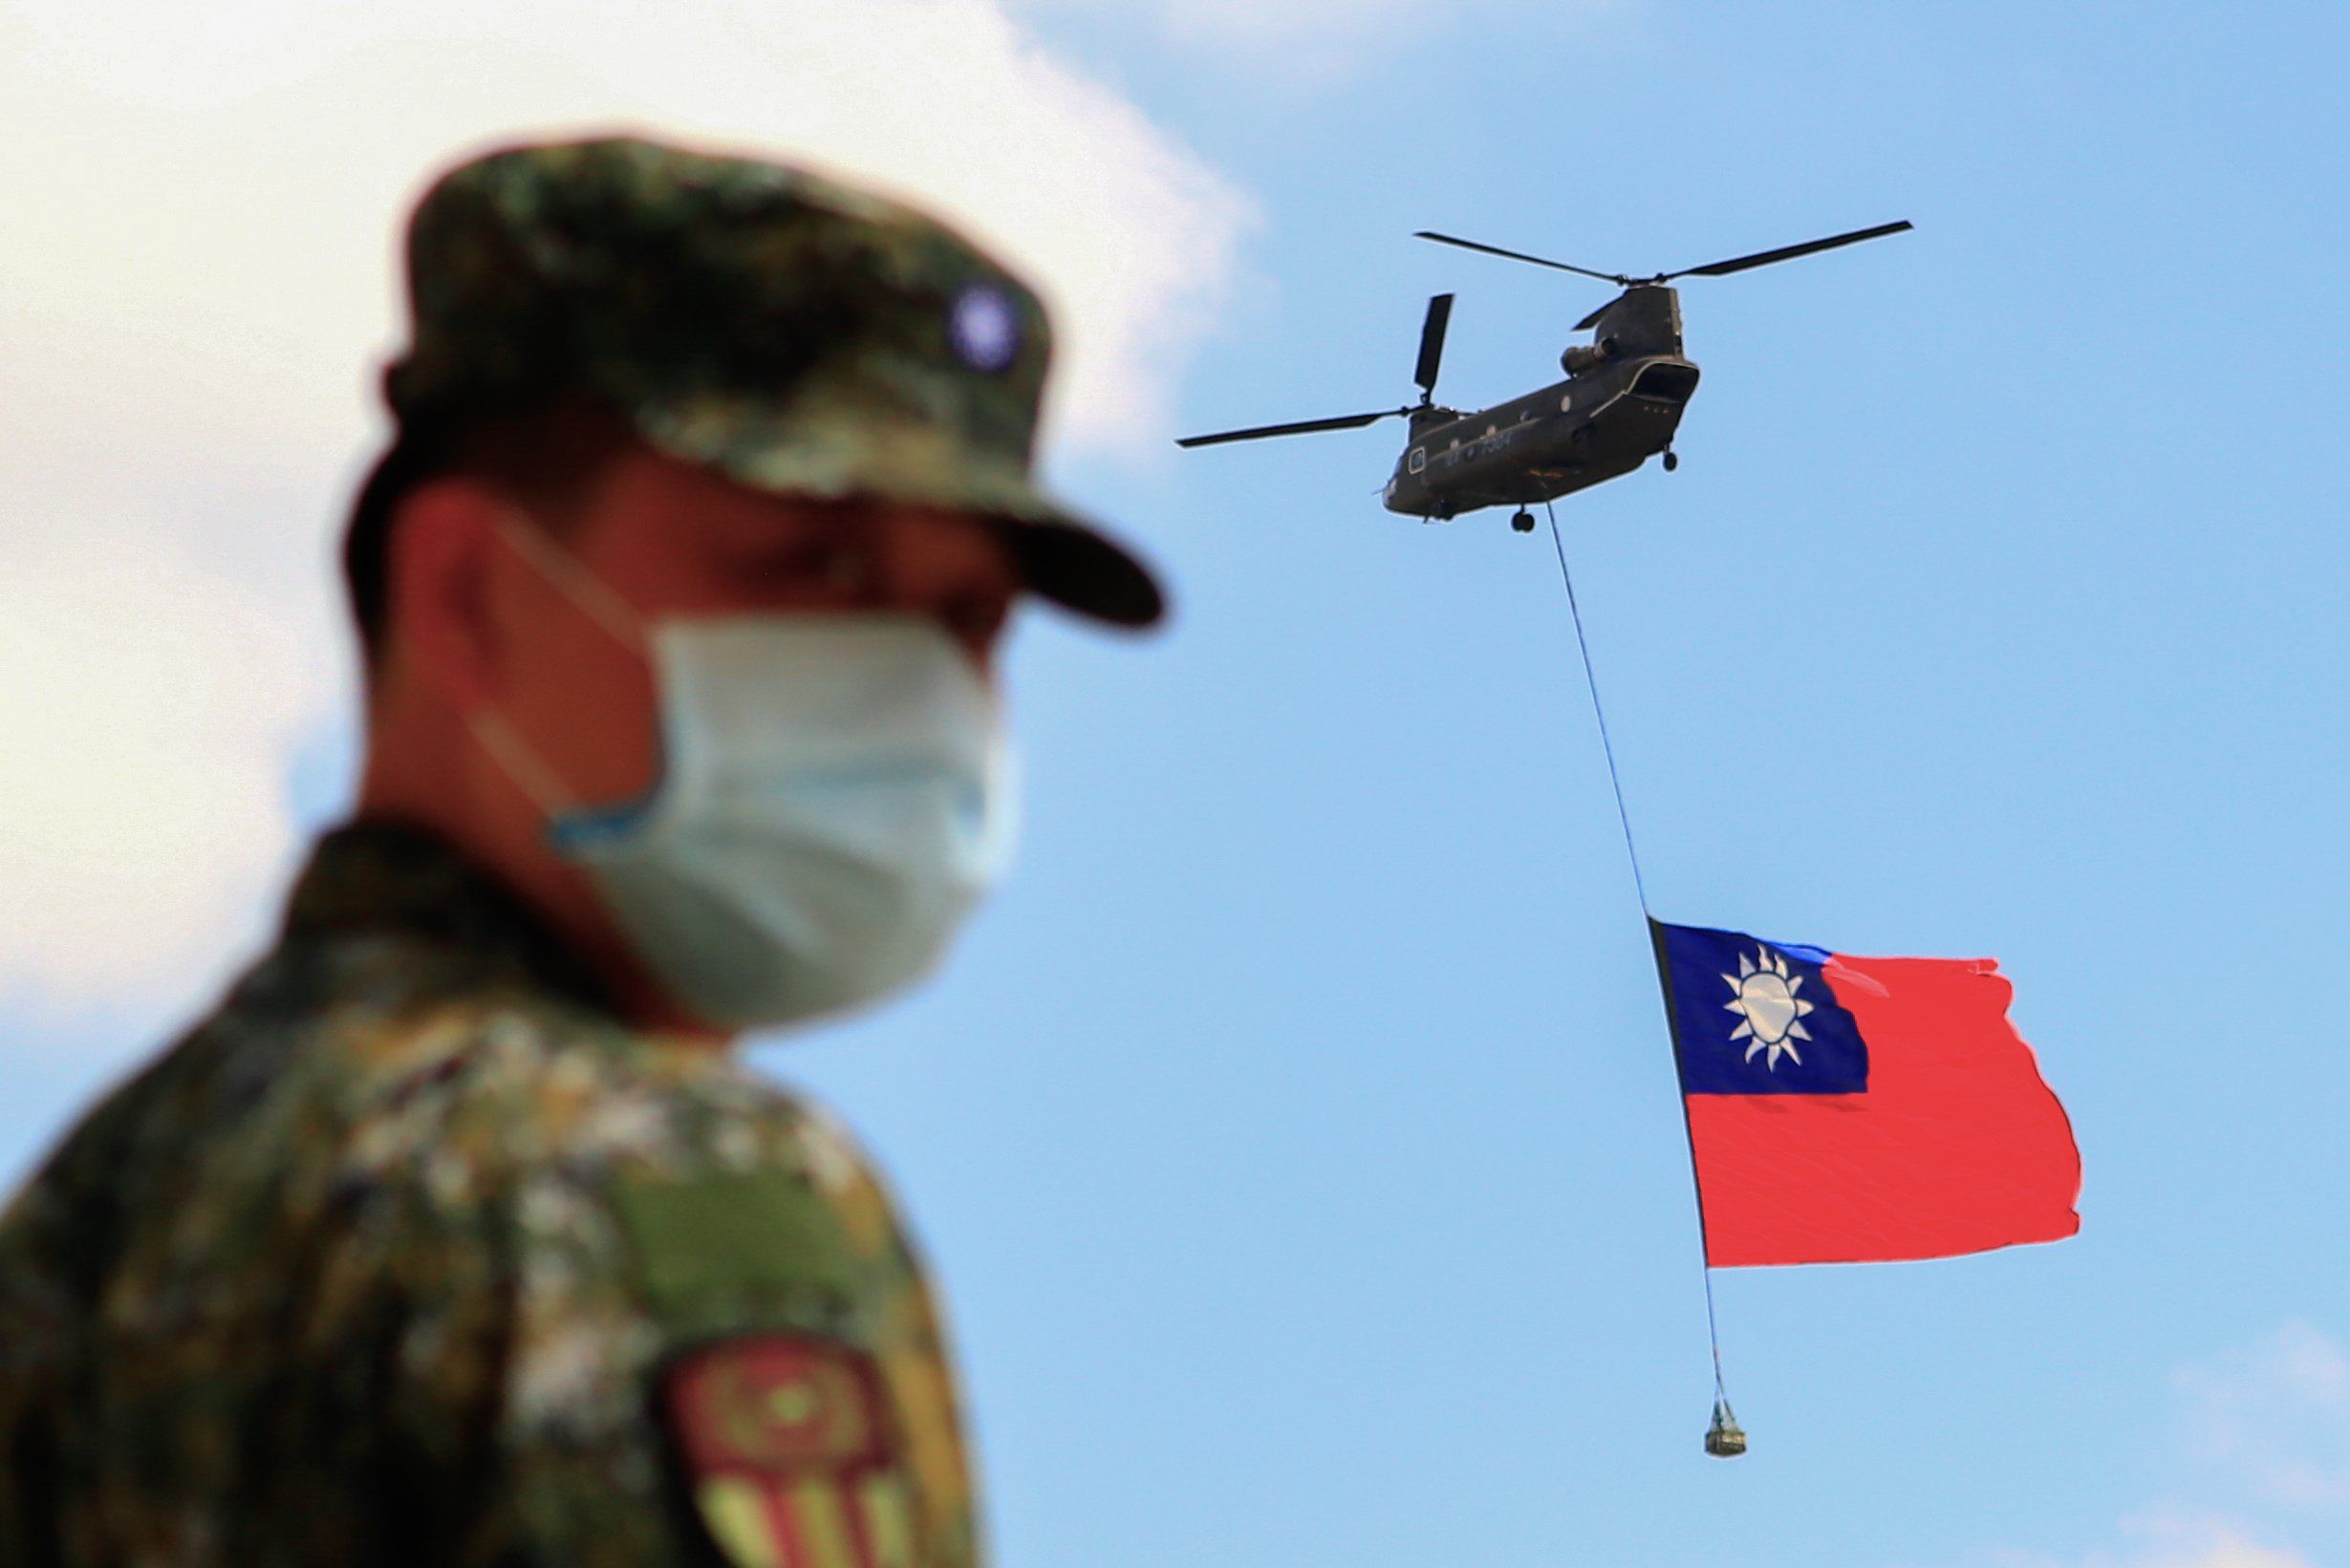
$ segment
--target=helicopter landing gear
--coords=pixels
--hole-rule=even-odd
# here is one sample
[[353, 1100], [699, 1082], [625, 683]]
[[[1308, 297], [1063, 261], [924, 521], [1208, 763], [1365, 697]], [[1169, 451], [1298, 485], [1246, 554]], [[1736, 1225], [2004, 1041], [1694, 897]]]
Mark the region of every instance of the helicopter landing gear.
[[1530, 511], [1522, 508], [1514, 514], [1511, 520], [1511, 526], [1514, 530], [1520, 533], [1530, 533], [1536, 528], [1536, 520]]
[[1676, 453], [1669, 447], [1664, 450], [1662, 457], [1662, 464], [1665, 471], [1671, 472], [1677, 469], [1680, 461]]

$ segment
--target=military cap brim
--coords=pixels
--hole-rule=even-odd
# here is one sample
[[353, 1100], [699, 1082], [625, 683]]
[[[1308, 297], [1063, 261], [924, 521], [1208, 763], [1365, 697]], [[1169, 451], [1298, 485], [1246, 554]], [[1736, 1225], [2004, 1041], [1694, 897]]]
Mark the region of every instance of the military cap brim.
[[1108, 624], [1139, 629], [1157, 623], [1166, 612], [1163, 590], [1144, 564], [1107, 535], [1084, 524], [1069, 520], [1024, 521], [1014, 525], [1008, 537], [1026, 585], [1032, 591], [1064, 607]]
[[639, 405], [626, 412], [634, 427], [654, 448], [753, 488], [785, 496], [891, 501], [969, 512], [997, 522], [1027, 591], [1073, 612], [1109, 625], [1138, 630], [1155, 624], [1165, 614], [1166, 599], [1155, 575], [1133, 552], [1037, 484], [1025, 464], [973, 448], [949, 428], [890, 419], [852, 409], [832, 414], [799, 403], [778, 410], [756, 398], [702, 396], [680, 404]]

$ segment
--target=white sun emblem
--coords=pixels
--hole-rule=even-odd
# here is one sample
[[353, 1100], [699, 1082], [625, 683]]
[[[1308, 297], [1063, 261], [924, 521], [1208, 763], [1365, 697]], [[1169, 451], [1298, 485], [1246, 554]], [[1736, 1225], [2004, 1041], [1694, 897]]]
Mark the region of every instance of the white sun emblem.
[[1021, 325], [1012, 302], [1000, 290], [985, 285], [974, 285], [958, 295], [950, 307], [947, 326], [950, 342], [957, 355], [971, 368], [995, 375], [1011, 367], [1021, 352]]
[[1804, 977], [1789, 975], [1785, 957], [1761, 947], [1754, 958], [1740, 954], [1738, 975], [1721, 977], [1736, 995], [1724, 1009], [1741, 1015], [1742, 1020], [1729, 1038], [1752, 1040], [1744, 1058], [1750, 1062], [1763, 1052], [1767, 1070], [1774, 1070], [1782, 1054], [1800, 1066], [1801, 1059], [1792, 1042], [1812, 1039], [1800, 1020], [1814, 1010], [1814, 1004], [1798, 997]]

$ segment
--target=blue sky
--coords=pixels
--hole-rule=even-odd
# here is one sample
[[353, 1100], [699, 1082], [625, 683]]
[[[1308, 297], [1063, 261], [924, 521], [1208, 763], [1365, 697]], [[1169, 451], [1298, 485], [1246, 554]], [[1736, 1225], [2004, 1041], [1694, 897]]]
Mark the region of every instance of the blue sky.
[[[1030, 784], [1022, 863], [940, 980], [896, 1008], [754, 1056], [839, 1107], [894, 1171], [953, 1302], [1003, 1559], [1011, 1564], [1850, 1564], [1857, 1568], [2298, 1568], [2350, 1560], [2350, 1279], [2337, 1018], [2350, 663], [2337, 611], [2350, 586], [2337, 366], [2345, 354], [2343, 14], [2320, 6], [1524, 5], [1488, 0], [1442, 17], [1392, 8], [1040, 5], [1003, 19], [1024, 47], [1127, 106], [1207, 180], [1194, 228], [1230, 250], [1179, 309], [1192, 333], [1110, 440], [1066, 413], [1059, 480], [1164, 561], [1182, 603], [1172, 634], [1130, 646], [1037, 617], [1010, 665]], [[1685, 290], [1690, 353], [1706, 370], [1670, 478], [1651, 468], [1561, 505], [1656, 913], [1855, 952], [1997, 956], [2084, 1151], [2083, 1233], [2065, 1244], [1931, 1264], [1727, 1272], [1717, 1281], [1729, 1382], [1755, 1450], [1727, 1466], [1697, 1451], [1710, 1392], [1692, 1200], [1655, 986], [1547, 539], [1514, 536], [1498, 511], [1426, 527], [1377, 509], [1396, 427], [1178, 455], [1169, 435], [1405, 402], [1425, 296], [1458, 292], [1442, 392], [1465, 407], [1536, 385], [1604, 287], [1409, 240], [1433, 226], [1611, 270], [1677, 267], [1903, 216], [1916, 233]], [[167, 1007], [98, 996], [0, 1012], [0, 1037], [32, 1039], [0, 1121], [0, 1167], [20, 1171]], [[338, 808], [349, 730], [320, 717], [270, 756], [299, 821]], [[358, 448], [313, 453], [297, 494], [328, 499]]]

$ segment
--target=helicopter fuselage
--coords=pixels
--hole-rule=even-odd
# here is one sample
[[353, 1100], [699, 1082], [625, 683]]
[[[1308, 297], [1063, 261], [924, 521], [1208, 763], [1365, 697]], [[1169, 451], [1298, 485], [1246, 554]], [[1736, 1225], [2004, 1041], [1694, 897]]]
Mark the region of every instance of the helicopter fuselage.
[[1569, 378], [1477, 413], [1464, 415], [1434, 406], [1411, 414], [1412, 437], [1382, 494], [1390, 511], [1439, 520], [1491, 505], [1529, 506], [1630, 472], [1654, 455], [1667, 451], [1699, 378], [1698, 368], [1684, 355], [1677, 292], [1667, 286], [1634, 285], [1578, 325], [1594, 333], [1590, 345], [1570, 348], [1561, 358]]
[[1551, 500], [1632, 471], [1670, 445], [1699, 377], [1698, 367], [1676, 354], [1615, 359], [1530, 394], [1473, 414], [1433, 407], [1412, 417], [1412, 437], [1382, 493], [1385, 506], [1392, 512], [1441, 520], [1491, 505], [1525, 505]]
[[1570, 346], [1560, 356], [1567, 379], [1479, 411], [1466, 414], [1434, 403], [1434, 392], [1455, 295], [1447, 292], [1429, 298], [1413, 376], [1422, 396], [1415, 405], [1180, 437], [1178, 446], [1191, 447], [1360, 428], [1390, 418], [1407, 418], [1411, 436], [1381, 493], [1389, 511], [1437, 522], [1488, 506], [1516, 505], [1513, 527], [1523, 533], [1536, 526], [1528, 507], [1628, 473], [1660, 453], [1669, 471], [1678, 463], [1671, 442], [1699, 380], [1698, 367], [1685, 356], [1676, 278], [1726, 276], [1907, 230], [1913, 226], [1904, 220], [1644, 278], [1600, 271], [1427, 229], [1418, 238], [1615, 284], [1623, 292], [1576, 322], [1574, 332], [1592, 331], [1591, 342]]

